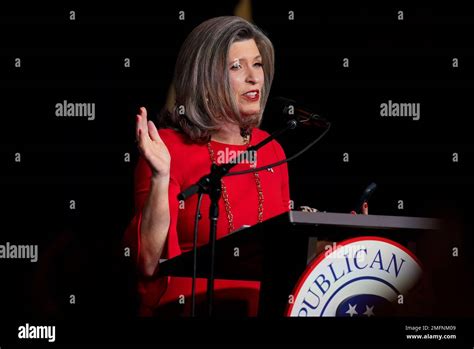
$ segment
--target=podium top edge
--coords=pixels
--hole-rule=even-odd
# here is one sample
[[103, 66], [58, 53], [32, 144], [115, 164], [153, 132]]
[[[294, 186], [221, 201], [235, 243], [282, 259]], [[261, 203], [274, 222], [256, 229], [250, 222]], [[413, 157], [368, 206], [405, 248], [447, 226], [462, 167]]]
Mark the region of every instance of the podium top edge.
[[433, 230], [440, 230], [443, 222], [439, 219], [433, 218], [401, 216], [373, 215], [355, 215], [348, 213], [309, 212], [297, 211], [289, 211], [289, 218], [291, 223], [302, 224], [330, 225], [348, 227], [370, 228], [389, 229], [410, 229]]

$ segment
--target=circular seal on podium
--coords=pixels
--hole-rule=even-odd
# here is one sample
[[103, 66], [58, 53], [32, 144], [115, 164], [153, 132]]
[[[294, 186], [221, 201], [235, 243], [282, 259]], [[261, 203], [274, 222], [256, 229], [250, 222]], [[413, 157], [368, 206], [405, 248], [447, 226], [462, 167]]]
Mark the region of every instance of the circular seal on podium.
[[286, 311], [286, 316], [305, 317], [335, 317], [370, 317], [379, 315], [388, 316], [392, 313], [397, 303], [420, 280], [422, 273], [421, 264], [413, 253], [405, 247], [394, 241], [384, 238], [372, 236], [365, 236], [342, 241], [319, 255], [307, 268], [297, 283]]

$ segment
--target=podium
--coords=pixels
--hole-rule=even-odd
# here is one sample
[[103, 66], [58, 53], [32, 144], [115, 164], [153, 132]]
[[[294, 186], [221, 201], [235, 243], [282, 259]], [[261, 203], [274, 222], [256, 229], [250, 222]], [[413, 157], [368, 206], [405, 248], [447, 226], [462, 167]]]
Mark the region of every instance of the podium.
[[[282, 317], [288, 302], [288, 298], [298, 280], [316, 254], [317, 243], [322, 240], [336, 242], [349, 238], [364, 236], [374, 236], [390, 239], [408, 248], [416, 254], [416, 245], [419, 234], [424, 232], [441, 229], [441, 221], [437, 219], [416, 217], [372, 215], [356, 215], [341, 213], [289, 211], [254, 226], [238, 230], [217, 240], [215, 260], [215, 279], [248, 280], [261, 281], [259, 303], [259, 317]], [[159, 276], [192, 277], [193, 259], [192, 250], [159, 264]], [[206, 278], [209, 273], [209, 245], [204, 245], [197, 249], [197, 277]]]

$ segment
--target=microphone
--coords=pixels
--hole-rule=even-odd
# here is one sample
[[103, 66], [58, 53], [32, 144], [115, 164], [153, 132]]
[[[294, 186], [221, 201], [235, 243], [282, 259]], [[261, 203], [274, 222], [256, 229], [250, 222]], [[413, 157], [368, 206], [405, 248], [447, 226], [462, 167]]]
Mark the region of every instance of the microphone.
[[364, 202], [368, 202], [369, 198], [370, 198], [377, 187], [377, 183], [373, 182], [366, 187], [358, 201], [355, 211], [360, 214], [361, 212], [362, 214], [362, 206]]
[[308, 127], [320, 127], [327, 128], [330, 123], [324, 118], [304, 107], [300, 105], [294, 100], [283, 97], [276, 97], [271, 100], [271, 102], [278, 112], [282, 114], [286, 119], [295, 119], [298, 123], [299, 126]]

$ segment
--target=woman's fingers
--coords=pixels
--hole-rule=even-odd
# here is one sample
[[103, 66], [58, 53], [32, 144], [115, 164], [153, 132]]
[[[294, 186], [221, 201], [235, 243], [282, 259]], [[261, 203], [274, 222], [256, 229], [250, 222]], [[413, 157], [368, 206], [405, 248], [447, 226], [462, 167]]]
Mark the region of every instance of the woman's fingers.
[[152, 141], [157, 141], [161, 142], [162, 141], [157, 129], [155, 125], [152, 121], [148, 121], [148, 132], [150, 137]]
[[139, 148], [142, 153], [146, 148], [148, 143], [149, 143], [150, 139], [148, 132], [147, 119], [147, 113], [146, 108], [142, 107], [141, 107], [136, 117], [136, 137]]
[[138, 142], [139, 140], [140, 126], [141, 117], [138, 113], [136, 116], [136, 141]]
[[[368, 203], [366, 202], [364, 202], [362, 206], [362, 214], [367, 215], [368, 215]], [[352, 210], [350, 213], [354, 215], [357, 215], [356, 211]]]
[[144, 148], [144, 136], [143, 131], [139, 128], [138, 127], [137, 136], [137, 141], [138, 147], [140, 151], [141, 152]]
[[169, 176], [170, 166], [170, 155], [158, 132], [158, 130], [153, 122], [147, 120], [147, 114], [146, 109], [142, 107], [136, 117], [136, 134], [138, 146], [138, 149], [142, 157], [147, 161], [151, 168], [153, 173], [162, 176]]
[[362, 213], [366, 215], [368, 215], [368, 203], [366, 202], [364, 202], [362, 206]]
[[145, 107], [140, 107], [139, 113], [136, 117], [136, 136], [137, 142], [139, 139], [139, 132], [141, 132], [141, 136], [144, 141], [147, 136], [153, 141], [162, 141], [157, 129], [155, 125], [152, 121], [147, 120], [147, 112]]
[[145, 107], [140, 107], [140, 113], [144, 118], [146, 121], [147, 117], [147, 111]]
[[148, 134], [147, 117], [147, 112], [145, 107], [141, 107], [136, 117], [136, 136], [138, 141], [138, 131], [141, 130], [142, 136], [146, 135]]

